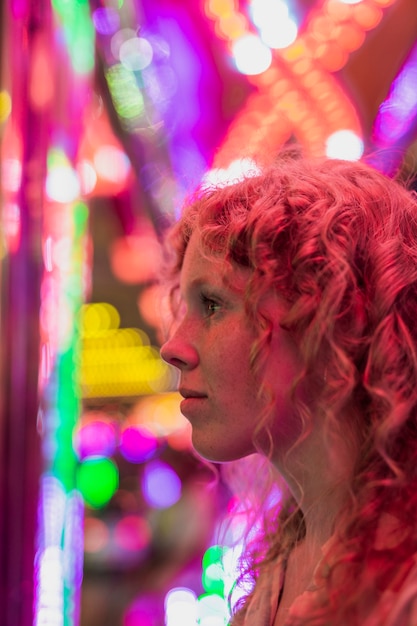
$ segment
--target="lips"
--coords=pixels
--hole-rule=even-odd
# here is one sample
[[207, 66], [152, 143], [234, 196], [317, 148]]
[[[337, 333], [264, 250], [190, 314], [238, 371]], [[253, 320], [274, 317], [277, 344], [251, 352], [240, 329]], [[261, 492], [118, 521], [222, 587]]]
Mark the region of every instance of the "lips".
[[185, 388], [180, 388], [179, 391], [184, 398], [180, 404], [180, 409], [184, 416], [191, 421], [201, 415], [201, 411], [204, 405], [204, 401], [207, 399], [207, 395], [198, 391]]
[[179, 390], [180, 395], [185, 399], [192, 398], [203, 398], [207, 397], [206, 394], [193, 390], [187, 388], [181, 387]]

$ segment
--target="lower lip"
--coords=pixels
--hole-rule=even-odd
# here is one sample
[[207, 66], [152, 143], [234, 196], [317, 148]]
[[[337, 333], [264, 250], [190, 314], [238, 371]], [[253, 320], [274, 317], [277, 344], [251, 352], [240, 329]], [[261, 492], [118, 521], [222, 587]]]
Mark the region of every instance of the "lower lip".
[[206, 397], [189, 397], [182, 400], [180, 404], [180, 409], [183, 414], [187, 417], [191, 415], [197, 411], [201, 408], [201, 404], [206, 400]]

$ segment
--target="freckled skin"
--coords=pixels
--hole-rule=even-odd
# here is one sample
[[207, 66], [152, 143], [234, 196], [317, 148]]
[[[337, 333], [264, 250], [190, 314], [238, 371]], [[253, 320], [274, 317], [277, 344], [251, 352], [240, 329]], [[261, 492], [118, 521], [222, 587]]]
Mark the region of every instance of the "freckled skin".
[[[202, 252], [199, 235], [195, 233], [188, 244], [180, 277], [180, 287], [185, 306], [183, 315], [174, 333], [162, 348], [162, 357], [180, 370], [180, 390], [186, 396], [192, 394], [204, 397], [190, 398], [182, 402], [181, 409], [192, 425], [192, 439], [194, 447], [204, 458], [219, 462], [230, 461], [254, 453], [253, 434], [266, 400], [256, 394], [260, 383], [256, 378], [249, 365], [250, 350], [256, 337], [255, 331], [248, 321], [244, 308], [243, 293], [250, 270], [230, 267], [219, 257], [205, 257]], [[290, 384], [297, 370], [297, 351], [285, 332], [278, 326], [284, 305], [272, 294], [263, 307], [274, 324], [270, 354], [267, 360], [264, 374], [277, 396], [272, 430], [275, 450], [281, 458], [298, 433], [298, 425], [288, 398]]]

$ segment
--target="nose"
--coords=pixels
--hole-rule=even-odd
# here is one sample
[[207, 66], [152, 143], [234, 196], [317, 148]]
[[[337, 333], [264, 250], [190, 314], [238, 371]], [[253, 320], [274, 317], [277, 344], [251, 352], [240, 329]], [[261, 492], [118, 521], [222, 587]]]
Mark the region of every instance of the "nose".
[[160, 353], [162, 357], [165, 361], [183, 371], [190, 370], [197, 366], [199, 360], [198, 353], [195, 347], [191, 341], [188, 335], [184, 332], [183, 325], [180, 325], [170, 338], [162, 345]]

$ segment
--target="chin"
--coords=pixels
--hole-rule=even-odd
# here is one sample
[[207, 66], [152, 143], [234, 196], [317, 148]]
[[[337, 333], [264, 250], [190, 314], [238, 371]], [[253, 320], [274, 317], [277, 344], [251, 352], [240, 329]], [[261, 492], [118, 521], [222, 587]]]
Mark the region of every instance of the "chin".
[[227, 450], [216, 448], [209, 448], [206, 446], [200, 445], [196, 442], [193, 441], [193, 446], [196, 453], [201, 457], [207, 461], [214, 463], [226, 463], [236, 461], [252, 454], [255, 450], [247, 450], [243, 451], [235, 450]]

